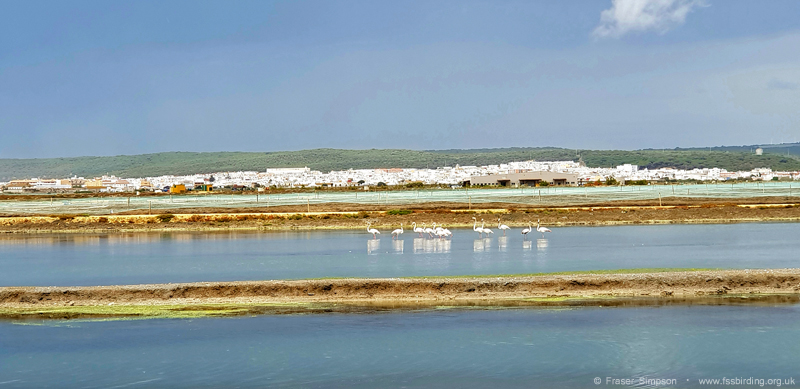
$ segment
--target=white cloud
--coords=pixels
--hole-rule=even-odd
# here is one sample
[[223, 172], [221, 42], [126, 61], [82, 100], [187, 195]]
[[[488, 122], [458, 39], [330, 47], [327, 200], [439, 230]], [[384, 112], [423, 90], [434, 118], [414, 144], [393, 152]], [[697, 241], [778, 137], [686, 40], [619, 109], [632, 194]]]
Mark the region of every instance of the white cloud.
[[600, 24], [593, 32], [593, 36], [601, 38], [615, 38], [620, 37], [630, 32], [639, 32], [654, 31], [661, 34], [665, 33], [672, 28], [685, 22], [686, 16], [697, 7], [705, 6], [705, 0], [612, 0], [612, 8], [602, 11]]

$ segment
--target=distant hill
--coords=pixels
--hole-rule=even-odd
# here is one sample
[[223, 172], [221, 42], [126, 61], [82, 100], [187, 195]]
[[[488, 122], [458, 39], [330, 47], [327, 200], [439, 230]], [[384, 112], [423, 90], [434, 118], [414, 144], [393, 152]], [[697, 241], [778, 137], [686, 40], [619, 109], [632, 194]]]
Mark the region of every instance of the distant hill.
[[[288, 167], [307, 167], [322, 171], [373, 168], [418, 168], [461, 165], [484, 165], [526, 160], [579, 160], [575, 149], [547, 148], [509, 148], [466, 150], [443, 150], [423, 151], [392, 149], [351, 150], [331, 149], [317, 149], [297, 151], [260, 153], [256, 152], [170, 152], [151, 154], [97, 157], [54, 158], [44, 159], [0, 159], [0, 182], [12, 179], [36, 177], [47, 178], [68, 177], [74, 175], [88, 177], [111, 174], [123, 177], [141, 177], [171, 174], [177, 175], [247, 170], [263, 171], [267, 168]], [[611, 167], [626, 163], [636, 164], [647, 168], [671, 167], [687, 169], [709, 167], [720, 167], [731, 171], [767, 167], [777, 170], [800, 170], [800, 159], [778, 153], [767, 153], [759, 157], [748, 151], [694, 149], [680, 150], [581, 150], [580, 155], [588, 167]]]
[[698, 148], [678, 148], [674, 150], [695, 151], [719, 151], [742, 152], [754, 153], [757, 148], [761, 147], [764, 153], [777, 154], [789, 156], [800, 157], [800, 143], [782, 143], [780, 144], [764, 144], [756, 145], [734, 146], [721, 146]]

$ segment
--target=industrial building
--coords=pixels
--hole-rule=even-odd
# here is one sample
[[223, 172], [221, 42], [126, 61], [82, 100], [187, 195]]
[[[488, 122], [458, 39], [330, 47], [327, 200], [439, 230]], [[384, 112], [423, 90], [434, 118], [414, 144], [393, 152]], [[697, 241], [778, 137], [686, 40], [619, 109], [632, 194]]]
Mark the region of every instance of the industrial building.
[[523, 186], [536, 186], [543, 182], [553, 186], [575, 186], [580, 183], [578, 174], [546, 171], [531, 171], [527, 172], [500, 174], [494, 174], [478, 176], [472, 176], [468, 182], [471, 186], [510, 186], [514, 187]]

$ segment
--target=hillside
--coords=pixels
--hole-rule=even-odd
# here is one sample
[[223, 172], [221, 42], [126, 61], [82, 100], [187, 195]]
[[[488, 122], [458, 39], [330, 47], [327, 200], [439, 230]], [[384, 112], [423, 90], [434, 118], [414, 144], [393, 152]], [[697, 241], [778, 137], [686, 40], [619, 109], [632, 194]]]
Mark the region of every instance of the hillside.
[[[416, 151], [412, 150], [386, 149], [357, 150], [319, 149], [285, 152], [260, 153], [256, 152], [172, 152], [138, 155], [37, 159], [0, 159], [0, 182], [16, 178], [39, 177], [43, 178], [66, 177], [74, 175], [88, 177], [109, 174], [125, 177], [140, 177], [173, 174], [209, 173], [218, 171], [263, 170], [267, 168], [307, 166], [315, 170], [323, 171], [352, 169], [397, 167], [402, 168], [418, 168], [460, 165], [483, 165], [525, 160], [577, 160], [576, 151], [571, 149], [555, 148], [505, 148], [497, 149]], [[748, 170], [761, 167], [769, 167], [775, 170], [800, 170], [800, 158], [773, 153], [757, 156], [749, 152], [693, 150], [640, 150], [632, 151], [610, 150], [581, 150], [580, 154], [588, 167], [608, 167], [629, 163], [651, 168], [666, 167], [684, 168], [719, 167], [729, 170]]]
[[719, 151], [744, 152], [753, 153], [757, 148], [761, 147], [764, 153], [774, 154], [778, 154], [797, 158], [800, 157], [800, 143], [783, 143], [779, 144], [767, 144], [755, 145], [733, 146], [720, 146], [700, 148], [679, 148], [675, 150], [694, 151]]

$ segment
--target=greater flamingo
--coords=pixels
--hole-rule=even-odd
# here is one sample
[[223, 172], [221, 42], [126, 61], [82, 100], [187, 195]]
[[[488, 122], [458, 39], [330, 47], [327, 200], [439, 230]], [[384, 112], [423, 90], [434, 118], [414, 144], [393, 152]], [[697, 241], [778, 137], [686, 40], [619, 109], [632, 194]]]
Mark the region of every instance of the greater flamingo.
[[494, 232], [491, 229], [487, 228], [484, 227], [485, 223], [482, 218], [482, 224], [481, 228], [483, 232], [487, 235], [488, 238], [489, 234], [491, 234]]
[[507, 235], [506, 234], [506, 230], [508, 230], [511, 228], [504, 224], [501, 224], [501, 221], [500, 223], [501, 218], [498, 218], [498, 229], [502, 230], [503, 232], [503, 236]]
[[525, 239], [527, 238], [527, 234], [531, 232], [532, 231], [531, 222], [528, 223], [528, 228], [523, 229], [521, 233]]
[[481, 238], [483, 237], [483, 231], [481, 227], [477, 227], [477, 220], [474, 216], [473, 218], [474, 222], [473, 230], [479, 233]]
[[[415, 232], [419, 234], [419, 237], [422, 237], [423, 229], [422, 227], [416, 227], [416, 222], [413, 222], [413, 232]], [[423, 224], [424, 226], [424, 223]]]
[[544, 238], [544, 233], [546, 232], [550, 233], [551, 231], [551, 230], [545, 227], [540, 226], [540, 222], [538, 218], [537, 221], [537, 228], [536, 230], [542, 234], [542, 238]]
[[373, 238], [376, 239], [377, 239], [376, 234], [380, 234], [380, 232], [376, 229], [371, 229], [371, 222], [368, 222], [367, 225], [367, 232], [373, 234]]
[[[427, 234], [432, 238], [432, 237], [434, 230], [432, 228], [428, 227], [424, 229], [423, 232]], [[433, 223], [434, 228], [436, 224], [437, 223]]]
[[402, 235], [403, 233], [403, 225], [401, 222], [401, 225], [399, 229], [396, 229], [392, 231], [392, 235], [393, 239], [397, 239], [401, 233]]
[[446, 237], [452, 237], [452, 233], [449, 229], [445, 228], [443, 230], [443, 236]]
[[435, 228], [434, 232], [437, 236], [441, 237], [444, 230], [444, 228], [440, 225]]

